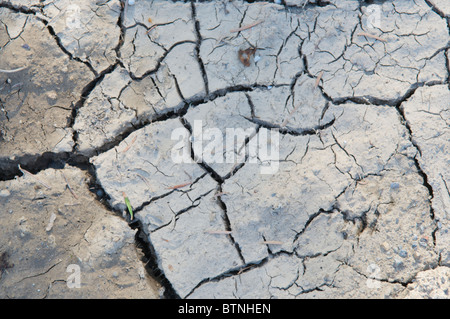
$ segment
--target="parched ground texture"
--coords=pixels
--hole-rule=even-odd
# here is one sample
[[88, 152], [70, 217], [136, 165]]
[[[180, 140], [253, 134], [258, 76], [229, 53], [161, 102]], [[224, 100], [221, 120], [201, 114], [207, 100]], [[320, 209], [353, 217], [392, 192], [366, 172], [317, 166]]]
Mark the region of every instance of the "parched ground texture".
[[[358, 1], [354, 0], [214, 1], [136, 1], [134, 5], [116, 0], [43, 0], [0, 1], [0, 298], [450, 298], [450, 2], [443, 0]], [[73, 286], [73, 268], [81, 275], [79, 287]], [[135, 219], [131, 220], [124, 196], [130, 200]]]

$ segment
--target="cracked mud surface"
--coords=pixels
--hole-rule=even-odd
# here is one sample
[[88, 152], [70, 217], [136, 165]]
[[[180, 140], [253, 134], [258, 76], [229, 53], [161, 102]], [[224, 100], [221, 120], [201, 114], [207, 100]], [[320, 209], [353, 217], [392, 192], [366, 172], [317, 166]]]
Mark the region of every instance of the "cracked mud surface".
[[[11, 1], [0, 1], [0, 198], [1, 212], [0, 271], [0, 297], [13, 298], [105, 297], [110, 298], [436, 298], [449, 298], [450, 236], [450, 88], [450, 5], [441, 0], [359, 1], [230, 1], [138, 1], [130, 7], [117, 0], [95, 1]], [[225, 142], [229, 128], [240, 129], [248, 134], [223, 150], [209, 149], [202, 132], [218, 132]], [[261, 173], [270, 163], [250, 152], [251, 145], [269, 138], [270, 147], [279, 147], [275, 173]], [[68, 265], [80, 265], [81, 288], [68, 288]], [[174, 161], [174, 150], [180, 150], [180, 136], [189, 148], [184, 161]], [[131, 224], [124, 199], [125, 192], [132, 204], [136, 220]], [[222, 161], [229, 154], [237, 161]]]

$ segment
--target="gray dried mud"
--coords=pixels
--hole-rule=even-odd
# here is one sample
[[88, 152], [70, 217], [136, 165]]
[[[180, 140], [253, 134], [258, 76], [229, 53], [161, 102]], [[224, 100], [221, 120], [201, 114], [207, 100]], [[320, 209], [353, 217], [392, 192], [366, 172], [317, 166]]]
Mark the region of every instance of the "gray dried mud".
[[[132, 6], [120, 1], [0, 1], [0, 298], [449, 298], [450, 231], [450, 6], [445, 0], [385, 1], [280, 1], [138, 1]], [[232, 128], [246, 133], [245, 138], [233, 140], [232, 148], [210, 149], [205, 132], [225, 142]], [[250, 150], [262, 140], [278, 152], [275, 162]], [[80, 287], [72, 287], [72, 269], [80, 269]], [[127, 195], [136, 217], [131, 222], [123, 195]], [[176, 161], [174, 156], [184, 151], [184, 161]], [[249, 49], [248, 66], [241, 53]]]

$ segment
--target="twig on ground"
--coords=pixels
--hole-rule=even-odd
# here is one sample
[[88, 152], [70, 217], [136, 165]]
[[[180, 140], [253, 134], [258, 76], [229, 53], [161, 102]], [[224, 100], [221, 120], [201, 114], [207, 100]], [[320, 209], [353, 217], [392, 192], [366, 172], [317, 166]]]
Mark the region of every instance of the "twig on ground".
[[146, 35], [147, 34], [156, 27], [158, 26], [156, 24], [152, 26], [146, 31]]
[[232, 233], [232, 231], [218, 230], [208, 230], [206, 231], [205, 232], [205, 233], [212, 234], [222, 234], [227, 235]]
[[139, 174], [136, 174], [138, 177], [142, 179], [147, 186], [149, 189], [150, 187], [148, 180], [143, 176]]
[[21, 172], [25, 175], [27, 175], [31, 177], [37, 182], [41, 184], [47, 188], [47, 189], [51, 189], [51, 187], [38, 179], [35, 175], [28, 171], [22, 168], [21, 167], [19, 163], [18, 167]]
[[11, 69], [13, 70], [8, 70], [0, 69], [0, 73], [13, 73], [21, 71], [27, 68], [28, 67], [20, 67], [22, 68]]
[[287, 126], [286, 125], [290, 119], [290, 118], [294, 112], [298, 110], [298, 109], [301, 105], [302, 104], [298, 104], [294, 109], [289, 112], [288, 116], [283, 122], [281, 125], [281, 127]]
[[239, 270], [240, 271], [236, 274], [239, 275], [245, 271], [252, 268], [253, 267], [255, 266], [251, 265], [246, 267], [245, 267]]
[[137, 137], [136, 135], [131, 142], [129, 143], [131, 144], [126, 145], [128, 146], [124, 148], [121, 152], [123, 153], [127, 152], [134, 143], [136, 141]]
[[79, 198], [77, 196], [69, 184], [67, 179], [64, 173], [62, 172], [61, 172], [64, 179], [66, 183], [66, 185], [69, 190], [76, 200], [77, 199]]
[[192, 184], [192, 182], [187, 182], [189, 183], [185, 183], [173, 186], [172, 187], [168, 187], [168, 189], [178, 189]]
[[258, 25], [264, 21], [262, 20], [258, 20], [260, 21], [257, 21], [251, 24], [235, 29], [230, 30], [231, 33], [234, 33], [246, 30], [251, 28], [257, 25]]
[[380, 37], [376, 35], [371, 34], [366, 32], [361, 32], [356, 35], [360, 36], [364, 36], [366, 37], [375, 39], [383, 42], [387, 42], [387, 40]]
[[322, 70], [317, 77], [314, 88], [315, 89], [317, 88], [319, 84], [324, 72]]

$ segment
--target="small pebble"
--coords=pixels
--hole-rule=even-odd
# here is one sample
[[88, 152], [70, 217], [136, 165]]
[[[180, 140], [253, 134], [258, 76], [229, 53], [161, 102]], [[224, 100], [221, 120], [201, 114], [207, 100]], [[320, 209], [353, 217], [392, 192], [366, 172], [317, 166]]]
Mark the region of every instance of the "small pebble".
[[57, 99], [58, 96], [56, 92], [52, 90], [53, 91], [48, 91], [46, 94], [46, 96], [50, 99], [54, 100]]
[[49, 223], [48, 224], [46, 228], [46, 231], [49, 232], [52, 230], [54, 223], [55, 219], [56, 221], [56, 217], [57, 217], [55, 213], [52, 213], [50, 217]]
[[400, 259], [395, 259], [393, 265], [394, 268], [398, 270], [404, 267], [404, 265], [403, 261], [399, 260]]
[[8, 197], [10, 194], [9, 190], [5, 189], [1, 189], [3, 190], [0, 190], [0, 197]]
[[258, 62], [261, 58], [259, 55], [256, 55], [254, 58], [254, 62]]
[[426, 238], [421, 238], [419, 241], [419, 245], [421, 245], [423, 247], [427, 247], [428, 243], [428, 242]]
[[128, 0], [128, 4], [131, 6], [135, 4], [135, 0]]
[[425, 226], [421, 224], [419, 227], [419, 230], [422, 235], [425, 231]]
[[399, 188], [399, 183], [395, 182], [393, 182], [392, 184], [391, 182], [390, 188], [394, 190], [400, 189]]
[[389, 243], [385, 242], [384, 241], [381, 245], [381, 247], [384, 251], [388, 252], [386, 251], [389, 251], [390, 247]]
[[406, 258], [408, 254], [406, 250], [402, 249], [398, 252], [398, 255], [403, 258]]

